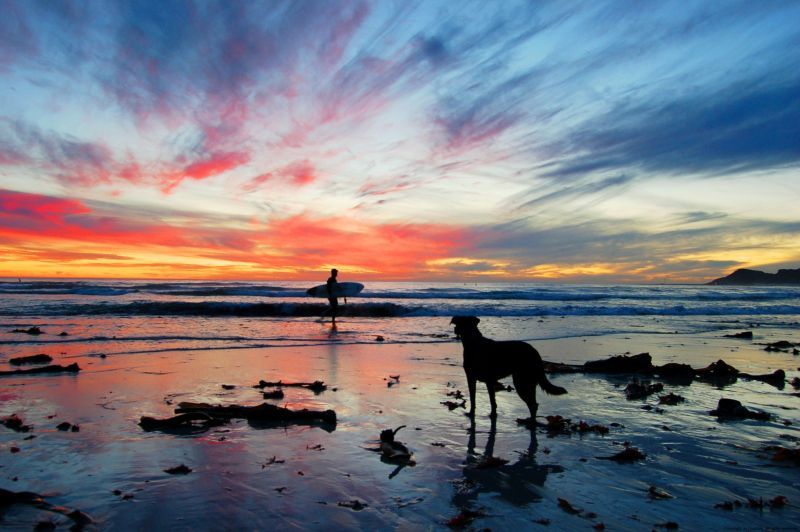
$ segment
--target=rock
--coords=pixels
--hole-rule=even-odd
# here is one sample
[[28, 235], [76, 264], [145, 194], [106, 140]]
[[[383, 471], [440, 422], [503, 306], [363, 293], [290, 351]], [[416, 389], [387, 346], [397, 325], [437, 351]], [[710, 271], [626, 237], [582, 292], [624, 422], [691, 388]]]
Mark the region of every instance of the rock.
[[76, 362], [67, 366], [57, 365], [51, 365], [28, 369], [23, 369], [7, 371], [0, 371], [0, 376], [23, 375], [50, 373], [76, 373], [80, 371], [80, 368]]
[[716, 361], [705, 368], [696, 370], [699, 379], [719, 385], [730, 384], [736, 381], [740, 371], [721, 360]]
[[607, 373], [635, 373], [648, 371], [652, 370], [652, 357], [647, 353], [643, 353], [630, 356], [623, 355], [615, 356], [602, 360], [586, 362], [583, 367], [586, 372]]
[[236, 386], [234, 385], [226, 384], [222, 384], [221, 387], [225, 390], [232, 390], [236, 388]]
[[611, 456], [605, 457], [596, 457], [599, 459], [613, 460], [619, 462], [631, 462], [647, 458], [646, 457], [646, 454], [640, 451], [638, 448], [634, 447], [627, 446], [624, 450]]
[[679, 395], [672, 393], [670, 393], [667, 395], [659, 397], [659, 404], [664, 404], [673, 406], [685, 401], [685, 398]]
[[695, 379], [695, 370], [687, 364], [673, 363], [668, 363], [661, 366], [654, 367], [651, 374], [658, 376], [664, 380], [674, 384], [689, 384]]
[[183, 464], [179, 464], [181, 465], [170, 468], [164, 470], [166, 473], [175, 475], [179, 474], [183, 475], [188, 474], [194, 470]]
[[376, 342], [384, 342], [385, 340], [386, 339], [382, 336], [378, 335], [375, 339]]
[[636, 380], [634, 380], [626, 386], [625, 390], [626, 396], [628, 400], [641, 399], [658, 392], [663, 391], [663, 383], [641, 383]]
[[727, 334], [723, 336], [729, 338], [748, 339], [752, 339], [753, 337], [753, 332], [751, 331], [743, 331], [745, 332], [741, 332], [733, 334]]
[[68, 422], [63, 422], [59, 424], [56, 428], [61, 431], [68, 431], [72, 428], [72, 424]]
[[773, 351], [786, 352], [791, 348], [795, 347], [795, 344], [784, 340], [776, 342], [768, 343], [764, 350], [767, 351]]
[[54, 360], [49, 355], [43, 354], [38, 354], [36, 355], [26, 356], [13, 358], [9, 359], [8, 363], [14, 365], [35, 364], [46, 364]]
[[216, 419], [206, 413], [198, 412], [177, 415], [166, 419], [161, 419], [145, 416], [141, 417], [139, 424], [144, 431], [155, 431], [200, 432], [204, 431], [209, 428], [227, 423], [227, 420], [221, 419]]
[[36, 326], [33, 326], [27, 329], [16, 329], [12, 330], [12, 332], [17, 333], [25, 333], [31, 335], [38, 335], [43, 334], [43, 332], [40, 328]]
[[708, 283], [710, 285], [771, 285], [794, 284], [800, 284], [800, 269], [780, 269], [777, 273], [773, 274], [768, 273], [757, 270], [745, 269], [738, 269], [725, 277], [716, 279]]
[[17, 432], [29, 432], [32, 428], [32, 426], [24, 424], [22, 419], [16, 414], [11, 414], [13, 415], [3, 418], [0, 423], [8, 428], [13, 430]]
[[734, 399], [723, 398], [719, 399], [717, 409], [711, 411], [710, 414], [722, 419], [753, 419], [767, 421], [771, 419], [770, 415], [764, 412], [752, 411], [742, 405], [740, 401]]

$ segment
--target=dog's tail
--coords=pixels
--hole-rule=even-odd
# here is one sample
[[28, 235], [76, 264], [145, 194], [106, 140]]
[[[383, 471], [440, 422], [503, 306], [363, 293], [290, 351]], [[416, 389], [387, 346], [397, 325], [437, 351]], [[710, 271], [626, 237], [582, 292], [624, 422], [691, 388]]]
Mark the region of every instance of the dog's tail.
[[552, 384], [548, 379], [544, 371], [543, 365], [539, 369], [538, 382], [539, 386], [549, 395], [562, 395], [568, 393], [566, 389], [562, 387]]

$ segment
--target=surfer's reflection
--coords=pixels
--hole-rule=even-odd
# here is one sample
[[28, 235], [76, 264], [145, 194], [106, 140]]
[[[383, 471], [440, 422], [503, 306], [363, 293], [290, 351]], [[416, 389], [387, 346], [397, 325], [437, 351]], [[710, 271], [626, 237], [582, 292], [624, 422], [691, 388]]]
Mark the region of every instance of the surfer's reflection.
[[519, 458], [515, 463], [509, 463], [502, 459], [493, 456], [496, 434], [496, 424], [493, 420], [483, 455], [479, 456], [475, 451], [476, 433], [474, 423], [470, 428], [466, 461], [462, 472], [464, 477], [456, 482], [456, 492], [453, 498], [454, 505], [461, 509], [469, 509], [482, 493], [495, 493], [508, 502], [516, 506], [523, 506], [542, 498], [537, 488], [543, 486], [548, 474], [552, 472], [563, 472], [563, 467], [556, 465], [538, 465], [535, 456], [538, 446], [535, 430], [530, 430], [530, 440], [527, 450], [520, 453]]

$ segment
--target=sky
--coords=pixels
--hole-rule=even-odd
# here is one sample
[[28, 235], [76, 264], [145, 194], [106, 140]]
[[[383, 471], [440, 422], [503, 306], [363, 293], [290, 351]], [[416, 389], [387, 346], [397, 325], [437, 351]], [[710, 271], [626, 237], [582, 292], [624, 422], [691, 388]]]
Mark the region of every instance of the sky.
[[136, 1], [0, 0], [0, 276], [275, 280], [318, 279], [337, 266], [341, 280], [526, 281], [604, 283], [705, 282], [743, 267], [772, 271], [800, 263], [800, 1], [475, 1]]

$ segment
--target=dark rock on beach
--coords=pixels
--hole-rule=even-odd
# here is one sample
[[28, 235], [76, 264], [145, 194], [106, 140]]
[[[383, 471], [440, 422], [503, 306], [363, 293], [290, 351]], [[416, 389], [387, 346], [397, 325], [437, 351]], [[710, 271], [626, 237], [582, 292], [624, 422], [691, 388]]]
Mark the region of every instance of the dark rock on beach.
[[48, 355], [44, 354], [39, 354], [35, 355], [12, 358], [8, 360], [9, 364], [15, 365], [34, 364], [46, 364], [52, 362], [53, 358]]
[[728, 334], [724, 335], [724, 337], [729, 338], [748, 339], [752, 339], [753, 337], [753, 332], [751, 331], [743, 331], [745, 332], [741, 332], [732, 334]]
[[691, 384], [695, 377], [695, 370], [687, 364], [673, 363], [668, 363], [661, 366], [654, 367], [651, 371], [651, 373], [672, 384]]
[[652, 359], [649, 353], [643, 353], [630, 356], [621, 355], [602, 360], [586, 362], [583, 366], [584, 371], [591, 373], [635, 373], [648, 371], [653, 367], [652, 363]]
[[626, 386], [625, 391], [626, 397], [628, 400], [641, 399], [653, 394], [663, 391], [663, 383], [645, 383], [634, 380]]
[[80, 371], [80, 368], [76, 362], [67, 366], [57, 365], [51, 365], [28, 369], [23, 369], [7, 371], [0, 371], [0, 376], [23, 375], [51, 373], [76, 373]]
[[767, 413], [751, 410], [743, 406], [740, 401], [734, 399], [722, 398], [718, 402], [717, 408], [709, 413], [716, 416], [721, 419], [752, 419], [764, 421], [769, 421], [773, 417]]
[[38, 335], [43, 334], [43, 332], [40, 328], [36, 326], [33, 326], [27, 329], [15, 329], [11, 331], [14, 333], [25, 333], [31, 335]]

